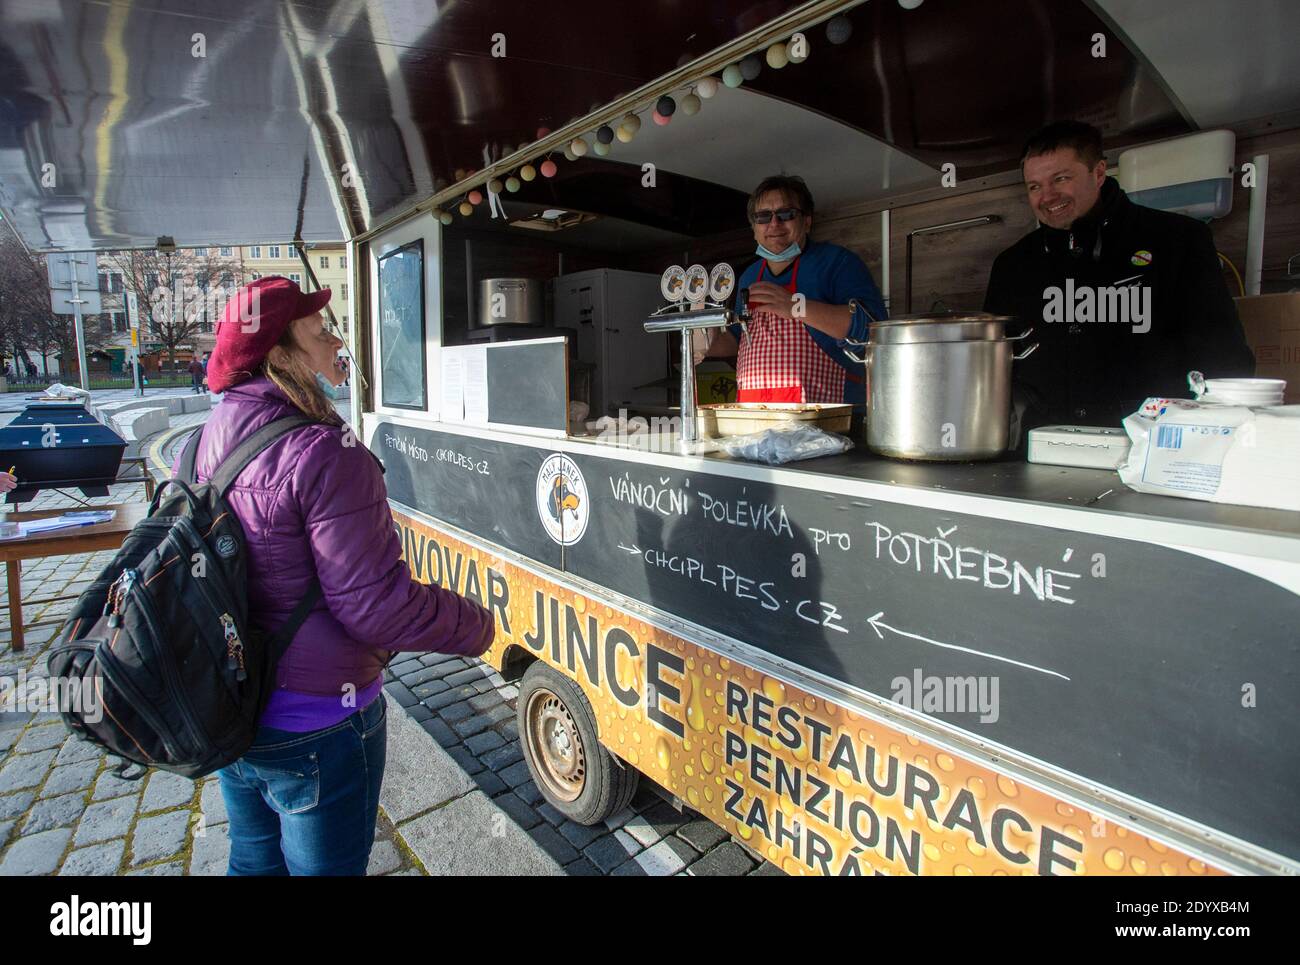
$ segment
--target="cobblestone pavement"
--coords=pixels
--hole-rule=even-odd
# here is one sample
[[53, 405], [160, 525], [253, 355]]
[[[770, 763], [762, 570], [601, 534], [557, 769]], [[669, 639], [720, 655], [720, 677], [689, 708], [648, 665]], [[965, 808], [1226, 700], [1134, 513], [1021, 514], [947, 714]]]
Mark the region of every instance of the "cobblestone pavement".
[[[629, 808], [596, 827], [578, 826], [544, 802], [523, 761], [515, 715], [516, 687], [480, 661], [436, 654], [399, 654], [384, 675], [390, 704], [389, 764], [370, 874], [418, 875], [443, 870], [487, 874], [500, 873], [488, 850], [448, 859], [461, 843], [501, 837], [500, 815], [509, 818], [512, 848], [535, 851], [551, 867], [576, 875], [707, 875], [782, 874], [707, 819], [667, 804], [646, 780]], [[159, 770], [134, 783], [113, 776], [109, 757], [70, 735], [57, 714], [21, 712], [0, 708], [0, 874], [188, 875], [224, 874], [229, 848], [226, 818], [215, 776], [195, 782]], [[0, 632], [0, 676], [45, 675], [45, 655], [72, 603], [68, 600], [25, 606], [27, 649], [18, 655], [10, 652], [7, 618]], [[111, 558], [112, 552], [29, 560], [21, 574], [24, 598], [78, 594]], [[92, 505], [145, 499], [142, 485], [114, 486], [110, 496], [87, 500]], [[83, 500], [47, 490], [23, 508], [75, 506]], [[438, 793], [411, 798], [401, 784], [432, 784], [421, 775], [442, 770]], [[526, 855], [511, 864], [532, 874], [539, 863]], [[172, 429], [201, 421], [207, 414], [173, 418]], [[159, 453], [167, 463], [183, 432]], [[412, 724], [404, 729], [399, 713]]]
[[[229, 848], [226, 815], [215, 776], [195, 782], [167, 772], [152, 771], [140, 781], [124, 781], [113, 775], [111, 759], [92, 745], [72, 737], [57, 713], [13, 711], [11, 702], [0, 709], [0, 875], [202, 875], [225, 874]], [[46, 676], [45, 656], [73, 600], [24, 607], [27, 648], [21, 653], [10, 652], [7, 616], [0, 637], [0, 675], [18, 681], [19, 675]], [[107, 552], [27, 561], [22, 574], [23, 595], [44, 598], [80, 593], [113, 555]], [[385, 815], [381, 815], [370, 866], [371, 874], [422, 874]], [[92, 505], [145, 500], [142, 485], [113, 486], [109, 496], [88, 500]], [[23, 508], [53, 508], [78, 505], [77, 499], [46, 490]]]

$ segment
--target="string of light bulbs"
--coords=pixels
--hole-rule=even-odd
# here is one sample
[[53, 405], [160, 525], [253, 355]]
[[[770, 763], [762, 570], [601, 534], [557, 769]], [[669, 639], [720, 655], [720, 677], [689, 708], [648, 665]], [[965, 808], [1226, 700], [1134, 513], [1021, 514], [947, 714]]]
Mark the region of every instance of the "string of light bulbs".
[[[642, 127], [641, 115], [648, 107], [652, 121], [658, 126], [668, 126], [679, 109], [686, 117], [700, 114], [704, 101], [714, 98], [721, 85], [734, 89], [759, 77], [764, 63], [776, 70], [805, 62], [811, 51], [808, 35], [801, 30], [786, 40], [773, 43], [760, 55], [754, 52], [725, 67], [718, 76], [707, 75], [686, 86], [686, 93], [676, 97], [671, 94], [663, 94], [654, 103], [626, 113], [616, 124], [604, 123], [591, 134], [574, 138], [560, 152], [571, 163], [593, 152], [600, 157], [609, 156], [615, 143], [630, 144]], [[533, 158], [504, 179], [494, 177], [485, 184], [489, 195], [518, 192], [524, 182], [532, 182], [539, 176], [550, 179], [559, 172], [550, 150], [539, 161]], [[824, 23], [824, 35], [829, 44], [836, 46], [846, 43], [853, 33], [852, 22], [843, 14], [838, 14]], [[468, 191], [455, 206], [462, 217], [470, 217], [485, 198], [482, 192], [476, 188]], [[432, 212], [445, 227], [456, 220], [448, 207], [439, 207]], [[458, 169], [454, 172], [457, 182], [474, 175], [475, 169]], [[535, 137], [539, 140], [552, 133], [549, 127], [540, 127]]]

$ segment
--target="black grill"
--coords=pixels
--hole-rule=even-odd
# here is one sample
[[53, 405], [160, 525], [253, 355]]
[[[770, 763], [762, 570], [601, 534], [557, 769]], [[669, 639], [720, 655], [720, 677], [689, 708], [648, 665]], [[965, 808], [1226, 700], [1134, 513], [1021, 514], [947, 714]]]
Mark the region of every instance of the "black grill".
[[113, 431], [100, 423], [81, 406], [55, 403], [33, 403], [8, 425], [0, 429], [0, 470], [13, 466], [20, 485], [5, 498], [9, 502], [21, 502], [32, 499], [42, 488], [78, 488], [87, 496], [103, 496], [116, 479], [126, 445], [125, 441]]

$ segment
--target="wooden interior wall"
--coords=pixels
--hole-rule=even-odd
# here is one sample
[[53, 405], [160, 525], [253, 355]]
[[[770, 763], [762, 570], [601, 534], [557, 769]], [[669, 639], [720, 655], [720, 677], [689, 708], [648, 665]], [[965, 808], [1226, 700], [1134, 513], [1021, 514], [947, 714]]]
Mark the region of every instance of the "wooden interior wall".
[[[1238, 140], [1236, 154], [1237, 169], [1258, 154], [1269, 155], [1269, 175], [1265, 220], [1265, 237], [1261, 293], [1282, 292], [1300, 288], [1300, 279], [1286, 279], [1286, 263], [1289, 258], [1300, 254], [1300, 129]], [[1227, 217], [1213, 223], [1212, 227], [1218, 248], [1244, 275], [1245, 269], [1250, 190], [1242, 188], [1240, 172], [1235, 186], [1233, 209]], [[1230, 280], [1230, 289], [1236, 295], [1235, 280]], [[1296, 257], [1295, 269], [1300, 271], [1300, 257]]]
[[698, 263], [710, 266], [725, 260], [738, 270], [754, 258], [753, 252], [755, 245], [751, 230], [743, 226], [745, 217], [743, 209], [738, 213], [738, 219], [742, 226], [734, 231], [693, 239], [688, 246], [675, 246], [671, 248], [658, 248], [629, 256], [625, 265], [628, 269], [659, 274], [672, 264], [688, 265]]
[[[906, 264], [907, 234], [917, 229], [986, 216], [997, 219], [991, 223], [914, 236], [911, 283], [913, 312], [935, 309], [976, 310], [982, 307], [989, 270], [995, 256], [1032, 228], [1034, 223], [1020, 185], [1009, 185], [893, 208], [890, 215], [890, 312], [896, 315], [904, 312], [908, 282]], [[861, 255], [879, 281], [881, 273], [881, 219], [878, 210], [869, 213], [845, 216], [831, 212], [823, 216], [815, 236], [847, 247]]]
[[[891, 214], [891, 311], [901, 313], [904, 300], [906, 235], [918, 227], [990, 215], [1000, 218], [998, 223], [914, 237], [913, 311], [924, 311], [941, 304], [952, 309], [980, 309], [991, 263], [998, 253], [1036, 226], [1019, 182], [952, 197], [895, 207]], [[1237, 169], [1257, 154], [1269, 154], [1269, 175], [1262, 291], [1285, 291], [1299, 284], [1284, 277], [1287, 258], [1300, 252], [1300, 129], [1239, 140], [1236, 155]], [[832, 213], [822, 219], [819, 237], [845, 245], [861, 254], [878, 277], [880, 269], [879, 213], [842, 217]], [[1218, 248], [1244, 276], [1250, 189], [1242, 188], [1238, 172], [1231, 214], [1210, 224]], [[1225, 278], [1233, 295], [1237, 294], [1237, 279], [1225, 268]]]

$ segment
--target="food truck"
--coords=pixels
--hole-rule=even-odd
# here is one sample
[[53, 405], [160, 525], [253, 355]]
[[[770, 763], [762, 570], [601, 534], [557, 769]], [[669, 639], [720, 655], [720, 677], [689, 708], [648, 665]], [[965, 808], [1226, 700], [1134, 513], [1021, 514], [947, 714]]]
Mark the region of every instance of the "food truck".
[[[171, 93], [123, 68], [144, 54], [124, 19], [148, 18], [156, 39], [223, 29], [200, 14], [182, 26], [166, 13], [84, 7], [103, 49], [80, 65], [117, 99], [93, 109], [95, 149], [52, 135], [0, 169], [6, 217], [34, 250], [146, 246], [163, 234], [181, 245], [346, 239], [351, 285], [333, 307], [350, 317], [351, 425], [384, 466], [393, 517], [412, 574], [480, 601], [497, 619], [496, 642], [483, 659], [518, 684], [518, 725], [529, 768], [548, 803], [583, 824], [615, 814], [647, 780], [791, 874], [1287, 875], [1300, 871], [1300, 746], [1300, 512], [1135, 492], [1112, 469], [1032, 462], [1013, 450], [978, 459], [895, 459], [873, 452], [857, 419], [851, 451], [772, 466], [733, 456], [701, 437], [697, 330], [737, 319], [734, 295], [698, 312], [663, 310], [683, 286], [667, 268], [741, 271], [754, 257], [745, 198], [766, 174], [801, 174], [817, 199], [813, 236], [847, 246], [867, 261], [893, 316], [925, 309], [979, 310], [992, 258], [1034, 227], [1019, 169], [1021, 140], [1047, 119], [1077, 116], [1103, 128], [1108, 160], [1149, 145], [1174, 145], [1173, 174], [1145, 188], [1182, 197], [1213, 181], [1216, 243], [1246, 297], [1282, 297], [1300, 241], [1291, 184], [1300, 172], [1300, 24], [1294, 4], [1227, 0], [973, 4], [950, 0], [594, 4], [581, 0], [548, 17], [532, 5], [330, 4], [242, 9], [255, 68], [225, 66], [213, 37], [202, 65], [151, 54]], [[83, 158], [91, 173], [58, 204], [29, 178], [44, 151]], [[147, 122], [172, 133], [180, 184], [153, 169]], [[1230, 134], [1212, 177], [1195, 175], [1206, 131]], [[1296, 352], [1269, 342], [1257, 363], [1285, 364]], [[248, 100], [262, 82], [273, 93], [268, 115]]]

